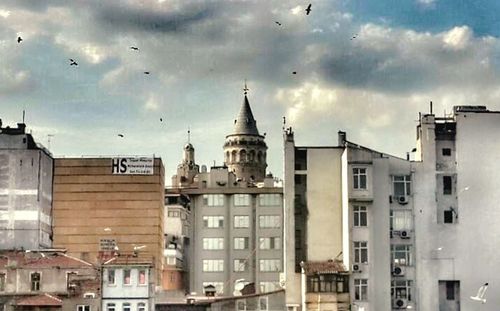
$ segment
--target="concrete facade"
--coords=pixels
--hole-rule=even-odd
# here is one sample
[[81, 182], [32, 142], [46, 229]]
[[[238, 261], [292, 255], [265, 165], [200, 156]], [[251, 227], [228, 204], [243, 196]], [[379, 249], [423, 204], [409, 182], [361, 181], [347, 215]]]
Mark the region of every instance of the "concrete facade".
[[155, 280], [160, 283], [163, 265], [164, 234], [163, 230], [164, 204], [164, 170], [161, 159], [154, 159], [153, 174], [149, 175], [121, 175], [112, 173], [112, 158], [61, 158], [55, 160], [54, 189], [54, 246], [67, 249], [68, 253], [83, 259], [96, 263], [117, 254], [132, 254], [136, 247], [139, 253], [154, 256]]
[[18, 124], [18, 128], [2, 128], [0, 122], [0, 248], [5, 249], [23, 248], [27, 249], [50, 248], [52, 244], [52, 194], [53, 160], [51, 154], [43, 147], [35, 142], [30, 134], [25, 133], [25, 124]]

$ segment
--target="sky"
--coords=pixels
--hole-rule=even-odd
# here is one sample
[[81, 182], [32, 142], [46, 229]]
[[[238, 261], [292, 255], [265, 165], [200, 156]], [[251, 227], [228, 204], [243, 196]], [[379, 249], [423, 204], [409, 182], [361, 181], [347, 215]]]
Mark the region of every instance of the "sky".
[[[1, 0], [0, 5], [0, 117], [5, 127], [22, 121], [22, 110], [26, 111], [25, 123], [37, 142], [49, 148], [55, 156], [155, 155], [163, 159], [168, 184], [182, 158], [182, 149], [189, 139], [196, 149], [196, 162], [201, 165], [222, 165], [224, 137], [232, 133], [233, 124], [242, 103], [245, 79], [249, 89], [248, 97], [261, 134], [266, 134], [268, 171], [282, 178], [282, 139], [283, 117], [294, 130], [296, 146], [336, 146], [338, 130], [346, 131], [348, 140], [401, 158], [415, 146], [415, 129], [419, 112], [429, 112], [429, 101], [434, 102], [434, 112], [440, 116], [451, 113], [453, 105], [485, 105], [491, 110], [500, 110], [500, 19], [495, 15], [500, 9], [500, 2], [493, 0], [377, 0], [329, 0], [313, 1], [311, 14], [305, 15], [308, 1], [285, 0], [279, 1], [111, 0]], [[74, 59], [79, 65], [70, 65], [69, 59]]]

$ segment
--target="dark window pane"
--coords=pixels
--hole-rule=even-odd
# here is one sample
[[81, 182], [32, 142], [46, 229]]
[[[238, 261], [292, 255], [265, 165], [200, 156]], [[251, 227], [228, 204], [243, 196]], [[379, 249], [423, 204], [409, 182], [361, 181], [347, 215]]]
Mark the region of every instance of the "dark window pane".
[[446, 210], [448, 211], [444, 211], [444, 223], [453, 223], [453, 212], [450, 210]]
[[450, 176], [443, 176], [443, 194], [452, 194], [452, 177]]
[[451, 156], [451, 149], [449, 148], [443, 148], [442, 151], [442, 155], [445, 156]]
[[455, 300], [455, 282], [453, 281], [447, 281], [446, 284], [446, 299], [449, 300]]

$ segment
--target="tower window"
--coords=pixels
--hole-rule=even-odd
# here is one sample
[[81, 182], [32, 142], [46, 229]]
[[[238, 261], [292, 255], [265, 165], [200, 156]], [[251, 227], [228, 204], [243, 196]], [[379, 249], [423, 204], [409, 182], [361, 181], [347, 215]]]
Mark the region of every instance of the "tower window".
[[448, 210], [444, 211], [444, 223], [453, 223], [453, 211], [451, 210]]
[[443, 148], [442, 151], [442, 155], [445, 156], [451, 156], [451, 149], [449, 148]]
[[452, 176], [443, 176], [443, 193], [444, 195], [448, 195], [452, 194]]

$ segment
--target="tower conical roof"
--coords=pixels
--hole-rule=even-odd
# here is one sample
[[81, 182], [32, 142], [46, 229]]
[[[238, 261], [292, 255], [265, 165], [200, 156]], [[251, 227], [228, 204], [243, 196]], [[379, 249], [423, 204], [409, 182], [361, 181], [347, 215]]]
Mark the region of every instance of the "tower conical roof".
[[259, 135], [255, 120], [246, 94], [245, 95], [243, 104], [237, 117], [234, 124], [234, 134], [242, 134], [255, 135]]

